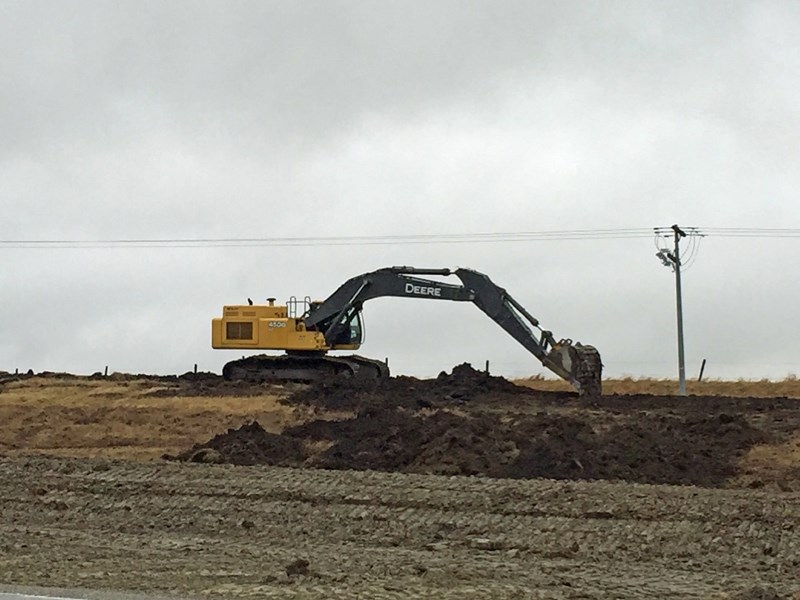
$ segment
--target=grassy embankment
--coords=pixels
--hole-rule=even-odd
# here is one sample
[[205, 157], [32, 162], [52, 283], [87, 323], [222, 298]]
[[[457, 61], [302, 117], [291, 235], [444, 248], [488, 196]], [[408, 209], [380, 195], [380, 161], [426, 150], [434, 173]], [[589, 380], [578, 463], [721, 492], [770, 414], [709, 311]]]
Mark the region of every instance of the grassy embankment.
[[[693, 380], [686, 383], [688, 395], [707, 396], [755, 397], [779, 397], [800, 398], [800, 379], [792, 376], [779, 381], [765, 380], [748, 380], [742, 379], [734, 381], [714, 380], [714, 379], [698, 382]], [[678, 380], [669, 379], [627, 378], [603, 380], [603, 394], [633, 394], [678, 395]], [[571, 389], [569, 384], [561, 380], [532, 377], [514, 380], [519, 385], [549, 391], [567, 391]]]
[[0, 453], [42, 452], [67, 456], [135, 458], [155, 458], [166, 452], [176, 452], [219, 433], [229, 427], [239, 427], [243, 421], [258, 419], [267, 430], [278, 431], [293, 420], [292, 409], [279, 404], [280, 392], [244, 397], [218, 397], [177, 395], [169, 385], [156, 380], [136, 379], [127, 381], [115, 379], [93, 379], [86, 377], [32, 377], [4, 383], [0, 388]]

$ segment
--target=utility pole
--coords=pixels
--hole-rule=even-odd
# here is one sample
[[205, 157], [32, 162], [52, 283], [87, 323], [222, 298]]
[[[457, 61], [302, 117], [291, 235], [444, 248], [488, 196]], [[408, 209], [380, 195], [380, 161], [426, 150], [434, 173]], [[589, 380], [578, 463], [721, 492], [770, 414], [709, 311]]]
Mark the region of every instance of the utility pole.
[[[686, 396], [685, 358], [684, 347], [681, 271], [680, 240], [688, 235], [676, 223], [669, 228], [655, 228], [656, 238], [666, 237], [665, 233], [671, 230], [674, 244], [672, 252], [663, 247], [655, 254], [665, 266], [672, 268], [675, 274], [677, 318], [678, 358], [679, 384], [679, 395]], [[696, 228], [691, 228], [690, 235], [700, 235]]]
[[686, 396], [685, 363], [683, 325], [682, 297], [681, 278], [680, 239], [686, 235], [675, 223], [672, 227], [674, 234], [674, 268], [676, 284], [677, 329], [678, 342], [679, 382], [679, 395]]

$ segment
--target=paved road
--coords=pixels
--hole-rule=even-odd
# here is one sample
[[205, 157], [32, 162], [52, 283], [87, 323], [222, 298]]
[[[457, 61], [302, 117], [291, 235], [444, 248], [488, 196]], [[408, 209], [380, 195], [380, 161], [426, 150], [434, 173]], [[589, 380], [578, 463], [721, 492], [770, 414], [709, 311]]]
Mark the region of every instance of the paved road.
[[[11, 586], [4, 586], [0, 583], [0, 600], [162, 600], [164, 598], [150, 595], [128, 594], [106, 591], [83, 590], [79, 591], [49, 588], [38, 588]], [[180, 600], [173, 597], [169, 600]]]
[[76, 600], [78, 599], [83, 600], [86, 598], [82, 596], [76, 596], [66, 597], [62, 596], [42, 595], [16, 593], [0, 593], [0, 600]]
[[[716, 600], [757, 587], [772, 587], [786, 599], [800, 591], [800, 494], [766, 489], [724, 490], [598, 482], [521, 481], [379, 473], [59, 459], [26, 457], [0, 459], [0, 579], [22, 585], [50, 584], [50, 595], [66, 597], [79, 586], [231, 600], [237, 598], [291, 598], [295, 600], [354, 600], [535, 598], [541, 600], [641, 598], [655, 600]], [[133, 600], [133, 596], [83, 593], [86, 600]], [[34, 588], [0, 589], [7, 592], [43, 593]]]

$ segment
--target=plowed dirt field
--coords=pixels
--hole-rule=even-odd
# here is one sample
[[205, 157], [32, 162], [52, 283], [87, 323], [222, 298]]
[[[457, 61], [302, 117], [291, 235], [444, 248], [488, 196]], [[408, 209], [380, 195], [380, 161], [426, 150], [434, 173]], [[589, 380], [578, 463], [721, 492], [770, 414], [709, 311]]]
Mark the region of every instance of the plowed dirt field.
[[800, 401], [789, 399], [609, 395], [590, 403], [569, 393], [532, 391], [461, 367], [435, 380], [394, 379], [381, 386], [236, 386], [209, 375], [162, 378], [123, 376], [95, 379], [54, 375], [0, 380], [0, 584], [143, 591], [220, 598], [800, 598]]

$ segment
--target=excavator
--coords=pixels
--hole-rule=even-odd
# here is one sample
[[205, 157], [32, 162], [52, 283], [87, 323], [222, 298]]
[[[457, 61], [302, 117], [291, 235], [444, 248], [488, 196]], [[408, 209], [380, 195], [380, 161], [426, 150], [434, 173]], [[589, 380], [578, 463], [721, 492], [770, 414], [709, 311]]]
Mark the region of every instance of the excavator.
[[[551, 332], [541, 328], [538, 321], [504, 289], [493, 283], [487, 275], [467, 268], [435, 269], [395, 266], [380, 269], [351, 278], [323, 301], [291, 297], [285, 305], [275, 305], [276, 298], [268, 298], [266, 305], [255, 304], [223, 306], [223, 317], [212, 319], [212, 347], [218, 349], [257, 350], [285, 350], [283, 355], [255, 355], [228, 362], [223, 369], [224, 379], [256, 382], [273, 381], [315, 381], [342, 378], [375, 379], [389, 376], [388, 366], [384, 362], [355, 355], [329, 356], [328, 352], [334, 350], [356, 351], [360, 348], [364, 333], [361, 313], [365, 301], [380, 297], [397, 297], [473, 303], [529, 351], [547, 368], [574, 386], [581, 395], [597, 396], [601, 394], [602, 363], [599, 352], [592, 346], [574, 343], [569, 339], [556, 340]], [[460, 279], [461, 284], [448, 283], [423, 277], [453, 275]]]

